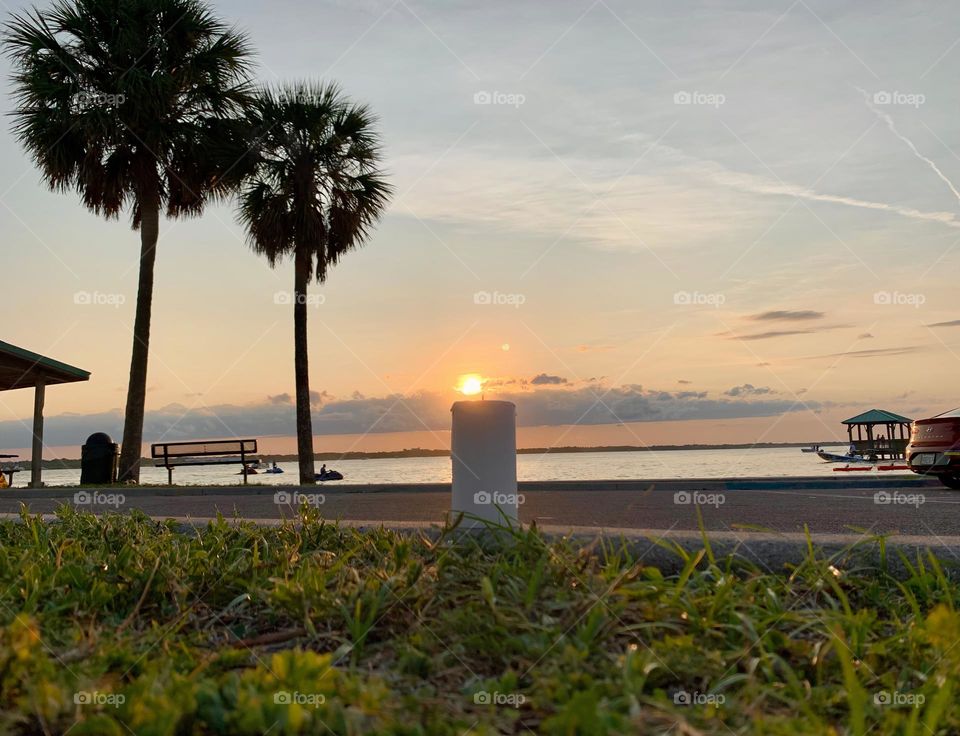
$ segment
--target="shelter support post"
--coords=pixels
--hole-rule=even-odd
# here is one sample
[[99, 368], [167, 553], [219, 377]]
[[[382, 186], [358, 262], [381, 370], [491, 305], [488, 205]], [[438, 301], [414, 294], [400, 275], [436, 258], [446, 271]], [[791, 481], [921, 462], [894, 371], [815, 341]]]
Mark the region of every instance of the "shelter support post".
[[31, 465], [31, 487], [39, 489], [42, 485], [43, 425], [43, 413], [45, 397], [45, 377], [41, 374], [37, 376], [35, 387]]

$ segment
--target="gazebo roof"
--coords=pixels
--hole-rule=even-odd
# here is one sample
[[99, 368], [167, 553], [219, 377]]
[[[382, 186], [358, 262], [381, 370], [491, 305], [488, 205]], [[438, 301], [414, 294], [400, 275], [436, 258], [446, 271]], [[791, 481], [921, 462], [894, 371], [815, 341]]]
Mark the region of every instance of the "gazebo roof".
[[843, 425], [863, 425], [901, 423], [912, 423], [912, 419], [884, 410], [872, 409], [861, 414], [843, 421]]
[[44, 383], [48, 385], [84, 381], [89, 380], [90, 372], [75, 367], [4, 342], [0, 341], [0, 391], [31, 387], [35, 386], [38, 377], [43, 376]]

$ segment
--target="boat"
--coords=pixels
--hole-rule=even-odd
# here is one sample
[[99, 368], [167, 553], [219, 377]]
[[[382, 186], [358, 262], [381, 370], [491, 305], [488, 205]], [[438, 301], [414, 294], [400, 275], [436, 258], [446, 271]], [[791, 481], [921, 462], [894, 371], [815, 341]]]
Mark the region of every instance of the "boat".
[[315, 478], [318, 481], [324, 482], [322, 481], [342, 480], [344, 476], [338, 471], [334, 470], [328, 470], [322, 473], [316, 473]]
[[821, 446], [818, 444], [814, 444], [809, 447], [801, 448], [801, 453], [819, 453], [821, 450]]
[[263, 471], [266, 474], [281, 474], [285, 472], [282, 468], [278, 467], [269, 467]]
[[856, 463], [875, 464], [877, 461], [859, 455], [851, 454], [847, 454], [841, 455], [820, 450], [816, 453], [820, 458], [826, 462], [833, 463], [843, 462], [844, 463]]

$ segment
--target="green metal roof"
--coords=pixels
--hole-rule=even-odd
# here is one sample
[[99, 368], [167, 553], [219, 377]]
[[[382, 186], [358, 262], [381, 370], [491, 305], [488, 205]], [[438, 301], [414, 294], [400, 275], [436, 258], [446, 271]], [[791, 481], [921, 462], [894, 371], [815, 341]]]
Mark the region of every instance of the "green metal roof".
[[868, 424], [907, 423], [913, 422], [912, 419], [884, 410], [872, 409], [859, 415], [843, 421], [843, 425]]
[[89, 380], [90, 372], [75, 367], [7, 343], [0, 341], [0, 391], [34, 386], [38, 377], [42, 376], [46, 384], [54, 384]]

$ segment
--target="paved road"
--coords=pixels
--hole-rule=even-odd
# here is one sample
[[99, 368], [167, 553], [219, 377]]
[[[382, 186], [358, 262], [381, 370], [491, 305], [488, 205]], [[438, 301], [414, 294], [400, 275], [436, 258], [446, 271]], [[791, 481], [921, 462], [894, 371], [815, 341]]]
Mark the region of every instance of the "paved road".
[[[661, 530], [697, 530], [699, 509], [706, 529], [713, 531], [798, 533], [807, 526], [813, 534], [887, 533], [929, 537], [960, 536], [960, 494], [908, 476], [902, 482], [888, 479], [884, 483], [858, 482], [822, 482], [803, 483], [733, 481], [633, 483], [633, 488], [613, 489], [614, 483], [579, 484], [545, 491], [535, 484], [520, 487], [525, 497], [520, 511], [523, 522], [536, 521], [544, 525]], [[220, 513], [252, 519], [274, 519], [290, 514], [290, 508], [275, 504], [272, 488], [261, 487], [232, 491], [224, 489], [111, 489], [108, 493], [125, 493], [124, 511], [135, 507], [155, 517], [208, 518]], [[343, 487], [303, 490], [324, 493], [323, 514], [330, 519], [394, 522], [442, 522], [449, 508], [450, 492], [439, 487], [390, 490], [378, 489], [361, 492]], [[33, 513], [53, 511], [60, 503], [71, 502], [74, 490], [29, 491], [16, 489], [0, 492], [0, 513], [16, 512], [23, 501]], [[108, 506], [85, 506], [94, 511], [114, 510]]]

